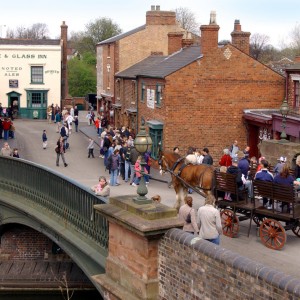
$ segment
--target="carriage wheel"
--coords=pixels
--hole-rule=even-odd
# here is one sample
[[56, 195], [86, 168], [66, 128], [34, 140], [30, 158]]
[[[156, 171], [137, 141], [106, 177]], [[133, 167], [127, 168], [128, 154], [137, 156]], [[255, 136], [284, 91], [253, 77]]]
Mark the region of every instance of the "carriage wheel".
[[286, 241], [286, 235], [285, 230], [281, 224], [277, 221], [272, 219], [264, 219], [260, 226], [260, 237], [263, 244], [267, 247], [276, 250], [280, 250], [284, 245]]
[[298, 237], [300, 237], [300, 225], [298, 221], [296, 224], [292, 229], [293, 233]]
[[221, 217], [223, 233], [224, 235], [232, 238], [233, 237], [237, 236], [239, 229], [239, 222], [238, 218], [234, 213], [233, 211], [228, 209], [224, 209], [221, 213]]

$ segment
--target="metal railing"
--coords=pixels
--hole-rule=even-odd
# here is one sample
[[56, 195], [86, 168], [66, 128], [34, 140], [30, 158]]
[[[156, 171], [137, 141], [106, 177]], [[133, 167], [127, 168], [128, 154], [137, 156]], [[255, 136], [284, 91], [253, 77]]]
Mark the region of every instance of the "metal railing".
[[74, 227], [74, 229], [91, 239], [106, 252], [108, 248], [108, 223], [106, 219], [100, 215], [94, 213], [94, 205], [105, 203], [105, 200], [95, 196], [87, 188], [76, 182], [50, 169], [28, 161], [0, 156], [0, 190], [7, 191], [22, 196], [23, 201], [29, 201], [51, 213], [56, 215], [63, 221]]

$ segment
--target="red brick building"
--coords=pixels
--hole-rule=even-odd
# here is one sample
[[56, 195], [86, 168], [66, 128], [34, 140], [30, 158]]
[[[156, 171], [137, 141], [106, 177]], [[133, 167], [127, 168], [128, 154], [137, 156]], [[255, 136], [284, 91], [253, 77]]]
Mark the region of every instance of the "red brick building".
[[109, 119], [109, 124], [120, 124], [128, 126], [135, 129], [137, 128], [136, 120], [137, 106], [136, 108], [137, 84], [133, 81], [128, 88], [132, 96], [128, 101], [130, 105], [126, 106], [119, 105], [124, 99], [120, 99], [120, 94], [115, 95], [115, 87], [119, 90], [126, 89], [117, 82], [114, 77], [115, 73], [122, 71], [142, 60], [146, 58], [153, 53], [159, 53], [163, 55], [168, 55], [168, 34], [172, 32], [175, 39], [178, 33], [182, 38], [183, 34], [187, 44], [191, 43], [185, 30], [180, 27], [176, 20], [176, 16], [175, 12], [167, 11], [161, 11], [159, 6], [152, 6], [150, 11], [146, 11], [146, 24], [127, 32], [118, 35], [101, 42], [97, 46], [97, 92], [98, 104], [97, 111]]
[[[193, 46], [182, 48], [157, 63], [147, 67], [136, 73], [137, 85], [138, 121], [143, 116], [147, 121], [150, 134], [153, 139], [153, 156], [157, 153], [158, 144], [161, 143], [164, 149], [170, 150], [175, 146], [179, 146], [183, 154], [189, 146], [201, 148], [208, 147], [216, 162], [221, 157], [223, 148], [230, 145], [236, 138], [242, 148], [249, 143], [248, 129], [243, 120], [243, 111], [250, 108], [257, 109], [272, 108], [276, 109], [280, 107], [285, 94], [285, 78], [268, 67], [249, 56], [249, 32], [243, 32], [238, 19], [234, 25], [234, 30], [231, 34], [233, 42], [219, 47], [218, 42], [218, 35], [219, 27], [216, 23], [213, 13], [209, 24], [201, 26], [201, 47]], [[257, 151], [257, 142], [252, 147]]]

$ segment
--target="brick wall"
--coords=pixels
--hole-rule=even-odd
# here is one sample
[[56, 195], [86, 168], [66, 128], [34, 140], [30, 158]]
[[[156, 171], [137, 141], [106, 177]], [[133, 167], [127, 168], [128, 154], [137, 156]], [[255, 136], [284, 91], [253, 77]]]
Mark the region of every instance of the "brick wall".
[[[253, 59], [231, 45], [227, 45], [209, 52], [202, 58], [179, 70], [166, 77], [161, 108], [149, 109], [146, 104], [139, 102], [139, 116], [144, 116], [164, 122], [163, 143], [165, 150], [172, 150], [174, 146], [179, 146], [183, 155], [190, 145], [198, 148], [208, 147], [217, 164], [222, 155], [224, 147], [229, 147], [236, 138], [241, 148], [245, 147], [247, 143], [247, 130], [243, 123], [242, 115], [244, 109], [279, 108], [285, 93], [285, 79], [266, 66]], [[160, 81], [152, 79], [153, 83]]]
[[199, 240], [194, 243], [195, 236], [184, 232], [178, 229], [170, 229], [159, 243], [159, 299], [166, 300], [179, 299], [191, 299], [195, 300], [206, 299], [254, 299], [258, 300], [271, 299], [277, 300], [288, 299], [300, 299], [300, 280], [273, 269], [230, 251], [203, 240]]
[[4, 232], [1, 237], [0, 257], [3, 258], [3, 257], [7, 258], [11, 260], [20, 260], [27, 259], [25, 260], [43, 259], [45, 253], [51, 254], [52, 250], [52, 242], [49, 238], [42, 234], [28, 227], [22, 226], [16, 226], [9, 229]]
[[177, 24], [173, 25], [154, 25], [148, 26], [143, 30], [139, 31], [134, 34], [125, 37], [119, 41], [119, 71], [121, 71], [148, 57], [152, 52], [163, 52], [164, 55], [168, 55], [168, 33], [171, 32], [185, 31]]

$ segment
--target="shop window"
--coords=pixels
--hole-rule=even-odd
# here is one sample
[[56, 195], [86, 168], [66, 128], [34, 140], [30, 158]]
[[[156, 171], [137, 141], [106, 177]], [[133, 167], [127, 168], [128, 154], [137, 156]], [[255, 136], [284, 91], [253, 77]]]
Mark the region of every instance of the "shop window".
[[162, 149], [162, 144], [163, 130], [161, 129], [149, 128], [149, 134], [152, 140], [151, 157], [155, 159], [158, 159], [159, 154], [159, 150]]
[[161, 106], [162, 96], [162, 85], [157, 85], [156, 88], [156, 98], [155, 100], [156, 106]]
[[134, 80], [132, 80], [132, 86], [131, 90], [132, 98], [131, 103], [134, 104], [135, 104], [136, 100], [136, 81]]
[[145, 102], [146, 94], [146, 87], [145, 83], [142, 83], [141, 86], [141, 102]]
[[300, 107], [300, 83], [299, 81], [295, 81], [294, 96], [294, 108], [295, 108], [299, 109]]
[[41, 66], [32, 66], [31, 69], [31, 83], [34, 84], [42, 84], [44, 83], [43, 76], [43, 67]]
[[27, 95], [27, 104], [28, 108], [46, 108], [47, 106], [47, 92], [49, 91], [37, 91], [35, 92], [28, 92]]
[[111, 47], [109, 43], [107, 50], [107, 58], [110, 58], [111, 54]]

